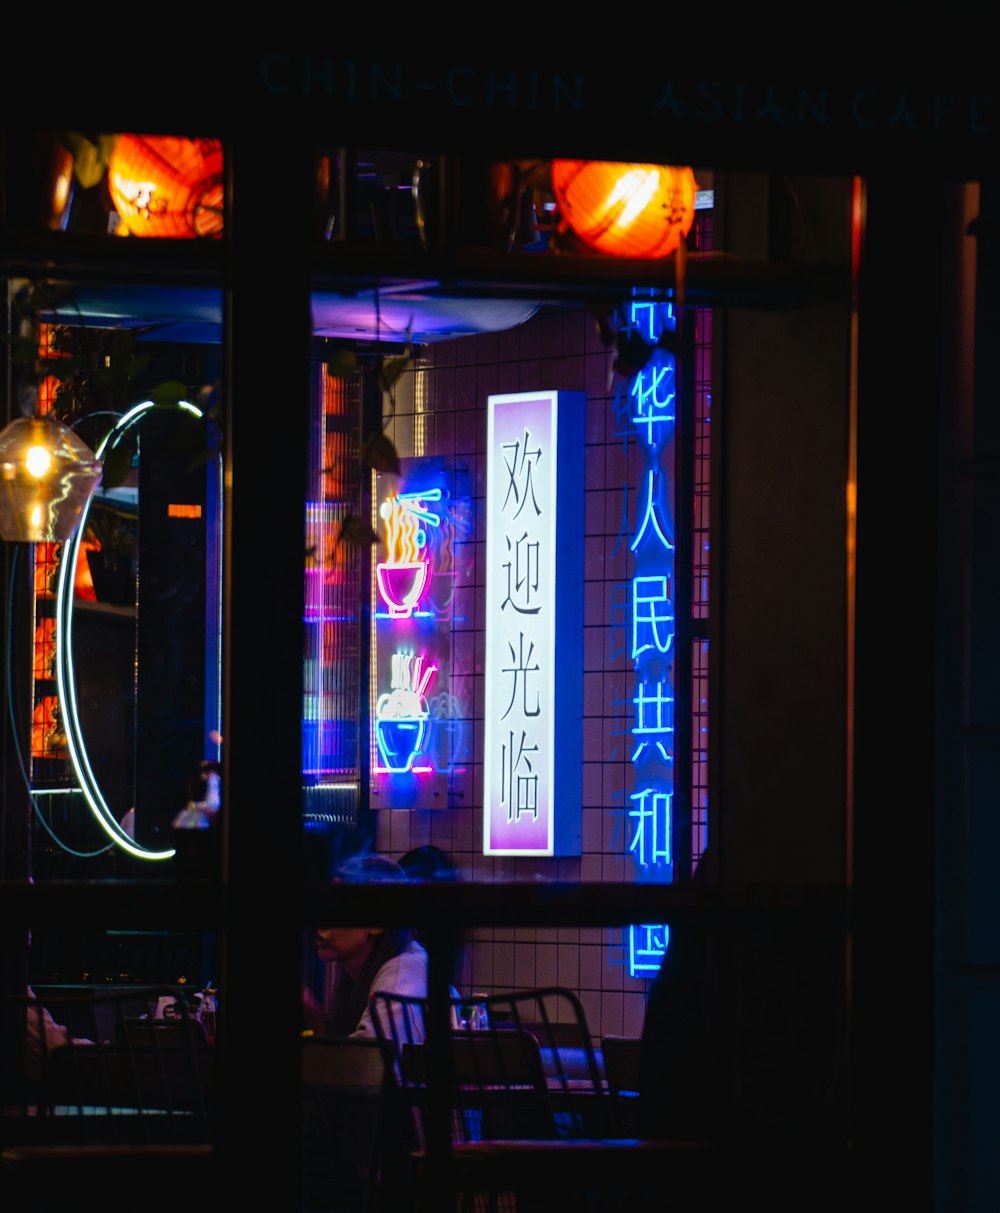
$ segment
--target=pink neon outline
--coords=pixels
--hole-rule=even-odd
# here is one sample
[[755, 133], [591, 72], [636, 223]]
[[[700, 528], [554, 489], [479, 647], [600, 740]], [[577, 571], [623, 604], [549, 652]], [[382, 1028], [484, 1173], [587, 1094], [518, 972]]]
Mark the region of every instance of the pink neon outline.
[[402, 774], [417, 775], [432, 774], [434, 769], [425, 767], [412, 767], [408, 770], [395, 770], [379, 766], [373, 767], [373, 774], [378, 775], [397, 776]]
[[[409, 562], [384, 562], [376, 565], [376, 576], [380, 595], [388, 609], [391, 618], [408, 618], [419, 604], [430, 584], [430, 573], [429, 560]], [[394, 569], [424, 570], [422, 576], [416, 576], [413, 585], [401, 603], [393, 603], [386, 590], [386, 571]]]

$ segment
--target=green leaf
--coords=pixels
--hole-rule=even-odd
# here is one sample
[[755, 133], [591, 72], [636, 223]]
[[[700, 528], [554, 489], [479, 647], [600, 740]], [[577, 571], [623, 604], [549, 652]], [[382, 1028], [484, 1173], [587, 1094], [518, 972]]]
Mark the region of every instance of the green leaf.
[[383, 360], [380, 372], [380, 383], [384, 391], [390, 392], [395, 384], [410, 364], [411, 360], [409, 349], [404, 355], [397, 357]]
[[347, 378], [356, 372], [358, 365], [357, 356], [353, 350], [346, 348], [338, 348], [332, 352], [327, 360], [327, 370], [331, 377], [341, 379]]
[[98, 154], [106, 169], [110, 164], [111, 157], [118, 139], [118, 133], [102, 134], [98, 136]]
[[74, 415], [78, 411], [76, 394], [73, 382], [60, 381], [54, 396], [54, 409], [58, 417], [63, 420]]
[[411, 346], [412, 336], [413, 318], [411, 314], [407, 326], [405, 347], [402, 355], [398, 357], [389, 359], [383, 359], [380, 371], [380, 382], [384, 391], [391, 393], [395, 384], [408, 367], [412, 359], [412, 350]]
[[186, 385], [177, 381], [167, 381], [155, 386], [149, 393], [149, 397], [156, 405], [165, 406], [176, 405], [179, 400], [188, 398], [188, 389]]
[[362, 464], [375, 470], [399, 475], [401, 470], [400, 459], [393, 443], [383, 431], [379, 431], [368, 438], [361, 451]]
[[367, 520], [358, 516], [348, 515], [342, 522], [335, 546], [343, 544], [357, 547], [380, 542], [379, 538]]
[[66, 142], [73, 154], [74, 160], [74, 173], [81, 186], [86, 189], [96, 185], [102, 180], [108, 163], [103, 159], [101, 147], [77, 132], [70, 132], [66, 137]]

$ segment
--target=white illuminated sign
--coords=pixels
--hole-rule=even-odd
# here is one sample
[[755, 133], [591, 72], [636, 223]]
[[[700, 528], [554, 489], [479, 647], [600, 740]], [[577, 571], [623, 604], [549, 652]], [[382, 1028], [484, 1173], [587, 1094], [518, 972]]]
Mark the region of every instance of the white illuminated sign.
[[488, 411], [486, 529], [486, 606], [484, 746], [484, 854], [545, 856], [579, 853], [582, 734], [582, 667], [584, 399], [581, 393], [539, 392], [490, 396]]

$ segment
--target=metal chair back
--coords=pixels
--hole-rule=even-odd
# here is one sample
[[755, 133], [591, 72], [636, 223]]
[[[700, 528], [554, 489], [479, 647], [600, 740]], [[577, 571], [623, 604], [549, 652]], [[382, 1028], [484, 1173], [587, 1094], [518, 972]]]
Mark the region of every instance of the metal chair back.
[[604, 1135], [609, 1126], [606, 1088], [581, 1002], [573, 992], [556, 986], [539, 989], [490, 994], [483, 1001], [485, 1026], [454, 1026], [467, 999], [449, 999], [448, 1048], [438, 1056], [426, 1038], [429, 1024], [427, 1000], [376, 991], [372, 999], [372, 1019], [379, 1037], [393, 1050], [395, 1078], [414, 1114], [419, 1141], [425, 1142], [425, 1122], [432, 1084], [446, 1092], [451, 1115], [451, 1140], [455, 1143], [493, 1139], [547, 1139]]
[[[164, 1142], [208, 1142], [211, 1138], [214, 1053], [203, 1028], [183, 1001], [176, 1002], [176, 1019], [163, 1023], [152, 1018], [160, 996], [177, 993], [159, 987], [38, 999], [30, 995], [3, 999], [0, 1098], [5, 1108], [4, 1141], [83, 1145]], [[147, 1019], [135, 1016], [136, 1005], [149, 1007]]]

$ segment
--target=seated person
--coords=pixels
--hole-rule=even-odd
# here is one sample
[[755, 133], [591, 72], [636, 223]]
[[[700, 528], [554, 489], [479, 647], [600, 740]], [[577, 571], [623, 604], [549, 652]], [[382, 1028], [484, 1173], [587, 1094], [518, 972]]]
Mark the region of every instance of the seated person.
[[37, 1055], [49, 1053], [56, 1048], [68, 1044], [69, 1034], [65, 1027], [55, 1022], [47, 1008], [38, 1002], [35, 993], [29, 985], [26, 992], [29, 1000], [27, 1008], [25, 1045], [28, 1052]]
[[74, 1036], [66, 1027], [55, 1020], [48, 1008], [41, 1003], [29, 984], [26, 988], [24, 1062], [23, 1077], [27, 1085], [24, 1096], [27, 1101], [29, 1092], [42, 1080], [48, 1061], [49, 1055], [66, 1046], [92, 1046], [94, 1042], [88, 1038]]
[[[325, 927], [317, 930], [316, 945], [319, 958], [332, 965], [332, 982], [328, 983], [328, 1007], [325, 1012], [307, 986], [303, 992], [304, 1027], [310, 1031], [334, 1035], [376, 1036], [369, 1003], [372, 993], [382, 991], [422, 998], [427, 996], [428, 956], [410, 928], [360, 927]], [[382, 856], [372, 854], [353, 858], [339, 867], [335, 879], [358, 882], [407, 880], [398, 864]], [[410, 1037], [415, 1041], [423, 1039], [423, 1023], [411, 1023]]]
[[65, 1026], [55, 1022], [48, 1009], [39, 1002], [34, 991], [29, 985], [26, 990], [29, 1001], [27, 1009], [25, 1047], [29, 1054], [40, 1055], [51, 1053], [54, 1049], [71, 1043], [75, 1045], [89, 1045], [93, 1043], [90, 1039], [72, 1036]]

